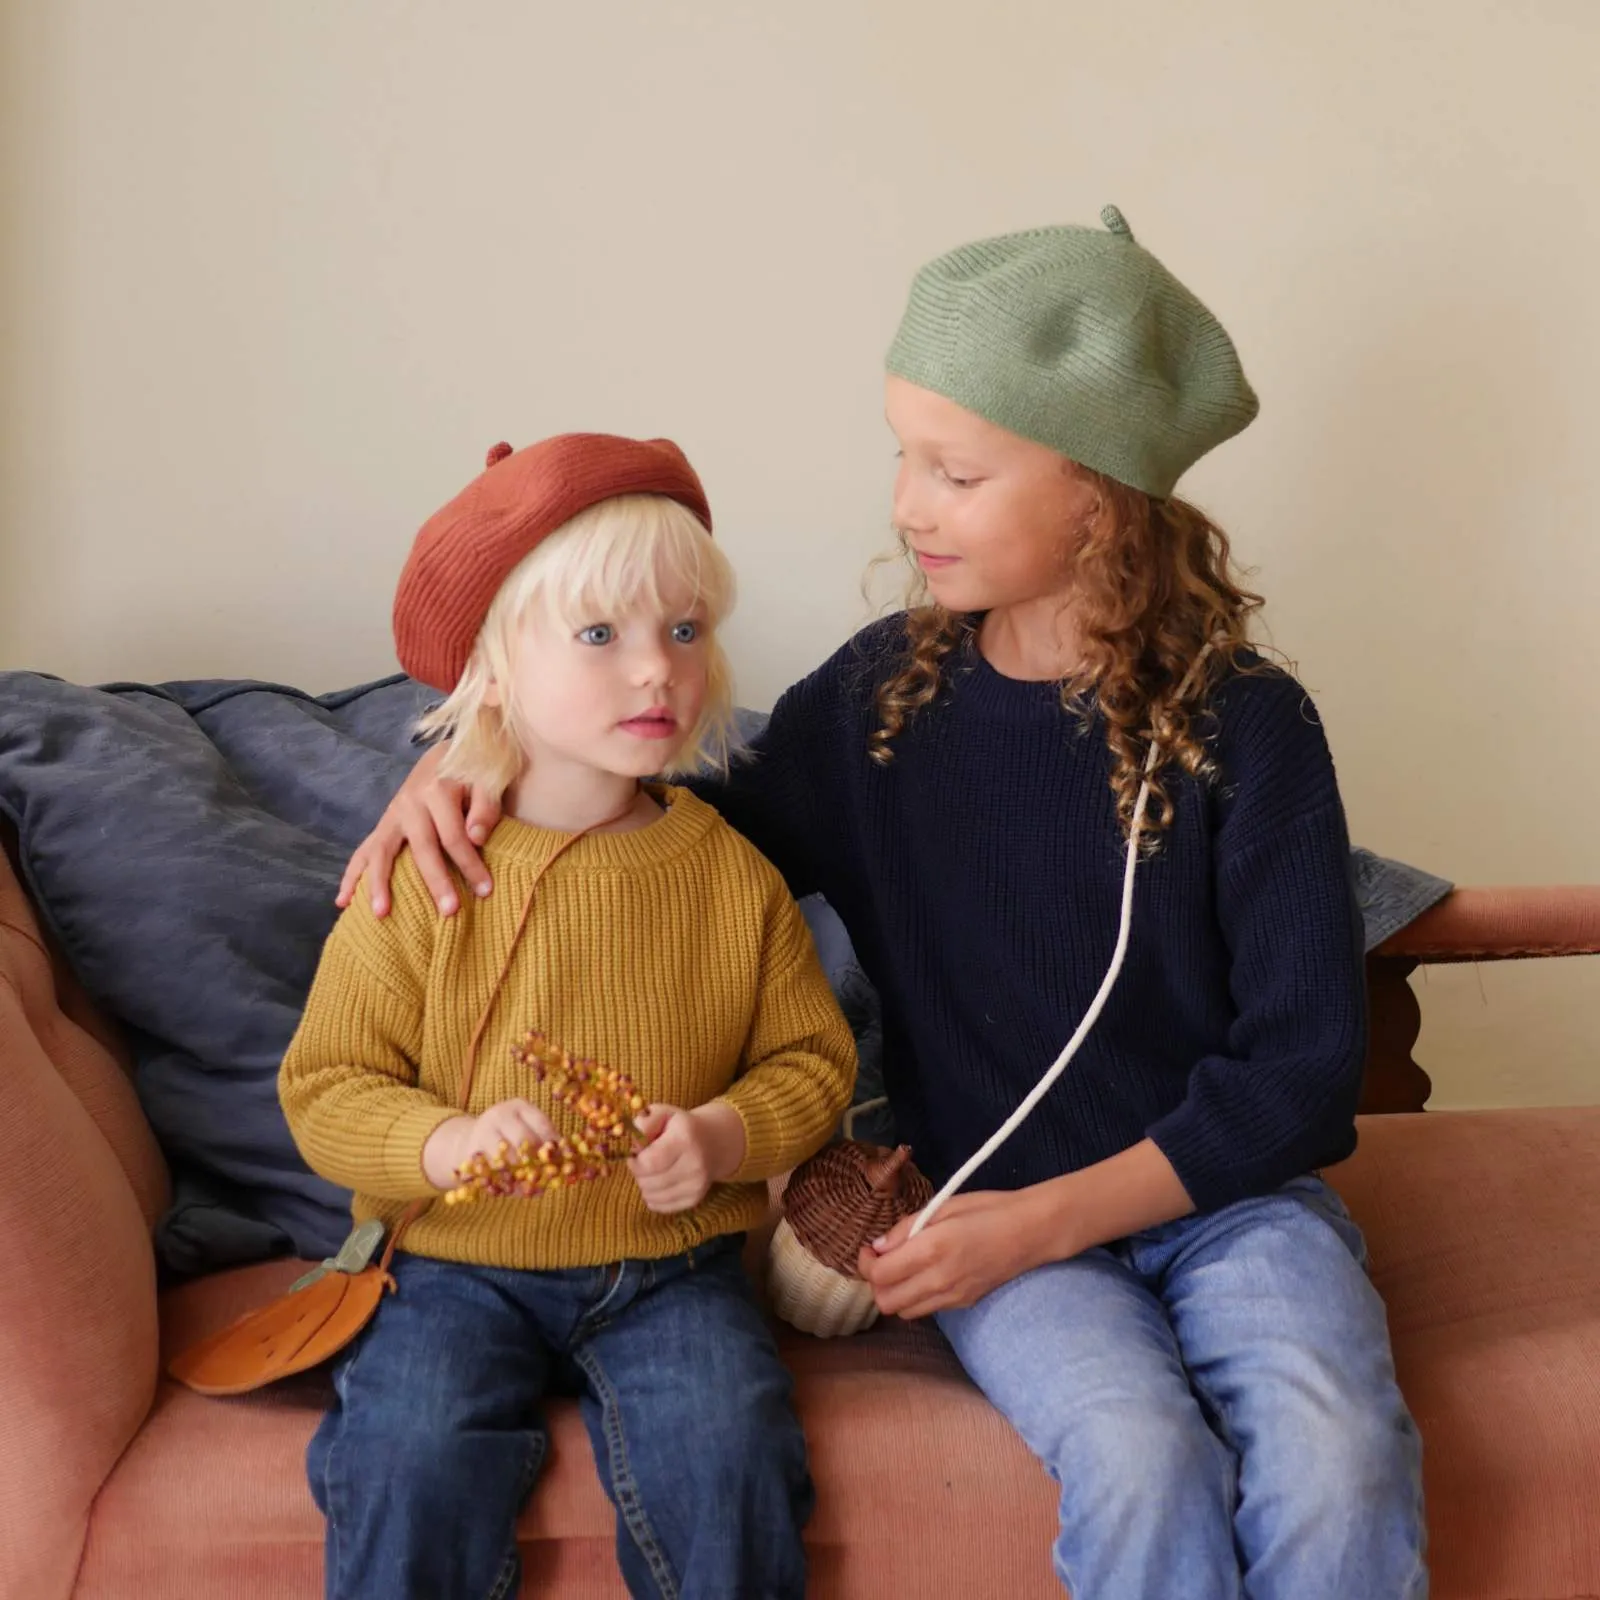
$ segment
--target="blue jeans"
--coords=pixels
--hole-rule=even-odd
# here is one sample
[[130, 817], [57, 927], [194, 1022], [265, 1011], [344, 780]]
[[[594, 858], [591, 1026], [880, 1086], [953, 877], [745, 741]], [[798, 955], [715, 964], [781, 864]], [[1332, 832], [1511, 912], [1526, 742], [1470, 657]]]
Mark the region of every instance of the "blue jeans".
[[1365, 1244], [1337, 1196], [1318, 1178], [1305, 1177], [1268, 1196], [1146, 1231], [1116, 1245], [1022, 1275], [965, 1310], [940, 1313], [939, 1323], [967, 1371], [1061, 1485], [1055, 1570], [1074, 1600], [1417, 1600], [1427, 1594], [1418, 1435], [1396, 1385], [1383, 1305], [1365, 1274]]
[[330, 1600], [495, 1600], [515, 1594], [520, 1576], [514, 1525], [547, 1452], [539, 1403], [550, 1389], [578, 1390], [601, 1477], [616, 1509], [618, 1560], [632, 1595], [704, 1600], [801, 1600], [806, 1582], [801, 1532], [814, 1500], [801, 1430], [790, 1403], [791, 1381], [743, 1275], [738, 1238], [706, 1242], [685, 1256], [566, 1271], [531, 1272], [466, 1266], [397, 1254], [397, 1287], [334, 1372], [336, 1399], [307, 1452], [312, 1494], [326, 1518], [325, 1591]]

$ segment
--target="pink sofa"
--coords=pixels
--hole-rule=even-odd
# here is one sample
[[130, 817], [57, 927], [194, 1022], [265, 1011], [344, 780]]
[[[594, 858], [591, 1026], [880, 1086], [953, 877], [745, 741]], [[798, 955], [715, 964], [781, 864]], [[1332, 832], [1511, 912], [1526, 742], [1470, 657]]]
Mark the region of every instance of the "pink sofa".
[[[202, 1400], [160, 1376], [161, 1356], [265, 1298], [301, 1270], [295, 1262], [245, 1269], [158, 1294], [149, 1231], [166, 1198], [167, 1172], [133, 1094], [120, 1044], [52, 957], [17, 878], [0, 858], [0, 1212], [6, 1271], [0, 1321], [0, 1600], [260, 1600], [319, 1595], [322, 1527], [307, 1490], [302, 1459], [326, 1392], [320, 1373], [238, 1401]], [[1416, 1114], [1428, 1083], [1410, 1059], [1416, 1016], [1404, 976], [1414, 962], [1600, 951], [1600, 890], [1459, 892], [1373, 958], [1374, 1052], [1365, 1118], [1359, 1155], [1331, 1175], [1368, 1234], [1405, 1390], [1424, 1434], [1436, 1600], [1574, 1600], [1600, 1591], [1600, 1109]], [[821, 1500], [810, 1531], [815, 1595], [835, 1597], [1050, 1597], [1054, 1487], [925, 1326], [892, 1323], [849, 1341], [786, 1337]], [[612, 1558], [612, 1520], [574, 1407], [554, 1405], [552, 1457], [523, 1520], [527, 1593], [588, 1600], [624, 1594]]]

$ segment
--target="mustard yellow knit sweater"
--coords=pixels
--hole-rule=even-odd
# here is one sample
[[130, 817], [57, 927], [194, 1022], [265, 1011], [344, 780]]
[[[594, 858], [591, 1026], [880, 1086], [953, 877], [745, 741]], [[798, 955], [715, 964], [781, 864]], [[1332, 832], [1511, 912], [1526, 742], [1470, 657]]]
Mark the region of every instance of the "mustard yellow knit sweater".
[[[507, 819], [483, 850], [496, 890], [486, 901], [467, 896], [455, 917], [440, 917], [408, 853], [396, 863], [391, 913], [377, 920], [364, 889], [329, 936], [300, 1027], [282, 1063], [278, 1088], [293, 1137], [313, 1170], [355, 1192], [355, 1219], [382, 1218], [391, 1228], [410, 1200], [438, 1195], [422, 1173], [422, 1146], [438, 1124], [459, 1113], [461, 1075], [470, 1033], [493, 995], [468, 1109], [474, 1115], [503, 1100], [522, 1096], [543, 1107], [559, 1130], [574, 1130], [573, 1117], [512, 1061], [511, 1047], [531, 1027], [569, 1051], [628, 1073], [647, 1100], [688, 1108], [719, 1098], [739, 1112], [746, 1135], [746, 1160], [731, 1182], [715, 1185], [695, 1210], [671, 1216], [650, 1213], [625, 1165], [596, 1180], [532, 1199], [503, 1198], [472, 1205], [430, 1206], [405, 1234], [403, 1249], [443, 1259], [515, 1268], [554, 1269], [676, 1254], [705, 1239], [753, 1226], [766, 1210], [766, 1181], [823, 1145], [850, 1097], [856, 1067], [853, 1040], [821, 969], [803, 918], [774, 868], [706, 804], [676, 788], [664, 790], [665, 815], [643, 830], [583, 837], [538, 877], [566, 836]], [[532, 910], [501, 992], [492, 991], [530, 891]]]

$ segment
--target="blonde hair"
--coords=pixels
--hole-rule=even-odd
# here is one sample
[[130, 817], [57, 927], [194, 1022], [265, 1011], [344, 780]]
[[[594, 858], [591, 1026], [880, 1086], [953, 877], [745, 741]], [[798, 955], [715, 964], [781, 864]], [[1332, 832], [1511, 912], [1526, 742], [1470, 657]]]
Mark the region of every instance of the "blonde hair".
[[[667, 583], [685, 583], [704, 612], [710, 634], [707, 691], [701, 717], [662, 776], [674, 776], [703, 768], [725, 773], [733, 735], [734, 695], [731, 669], [715, 632], [734, 606], [735, 580], [727, 558], [692, 511], [664, 495], [636, 494], [612, 497], [585, 509], [549, 535], [510, 572], [493, 599], [455, 691], [420, 719], [417, 732], [431, 739], [449, 739], [440, 775], [501, 792], [522, 773], [527, 757], [517, 733], [518, 707], [513, 702], [514, 663], [520, 632], [529, 623], [574, 631], [593, 622], [610, 621], [644, 608], [665, 613]], [[499, 704], [489, 704], [490, 685], [499, 686]]]
[[[1111, 786], [1125, 833], [1130, 828], [1152, 735], [1159, 741], [1145, 829], [1153, 838], [1171, 823], [1174, 806], [1166, 779], [1175, 768], [1193, 779], [1211, 779], [1215, 767], [1201, 730], [1212, 689], [1227, 673], [1258, 671], [1249, 637], [1250, 620], [1262, 605], [1261, 597], [1241, 586], [1226, 535], [1202, 510], [1176, 497], [1160, 499], [1080, 467], [1097, 492], [1097, 504], [1069, 551], [1073, 599], [1085, 657], [1082, 673], [1060, 685], [1063, 708], [1086, 722], [1098, 709], [1112, 758]], [[914, 714], [937, 699], [943, 685], [944, 663], [977, 632], [979, 619], [931, 604], [919, 573], [906, 612], [906, 661], [876, 692], [879, 725], [872, 735], [870, 754], [881, 765], [892, 761], [892, 743]]]

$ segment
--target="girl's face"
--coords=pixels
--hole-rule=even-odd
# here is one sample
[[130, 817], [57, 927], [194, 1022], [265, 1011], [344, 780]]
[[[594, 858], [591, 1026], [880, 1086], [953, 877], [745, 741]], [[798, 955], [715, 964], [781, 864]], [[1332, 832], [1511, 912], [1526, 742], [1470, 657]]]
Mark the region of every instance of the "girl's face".
[[944, 397], [891, 375], [886, 382], [886, 416], [901, 448], [893, 506], [894, 523], [920, 565], [932, 599], [953, 612], [993, 611], [1065, 595], [1071, 586], [1069, 555], [1076, 532], [1089, 518], [1098, 493], [1079, 471], [1055, 452], [985, 420]]
[[665, 607], [643, 606], [624, 615], [586, 618], [569, 628], [535, 607], [521, 628], [513, 654], [512, 685], [518, 734], [533, 769], [549, 770], [555, 763], [632, 778], [646, 778], [666, 768], [696, 729], [706, 700], [712, 628], [693, 593], [667, 593]]

